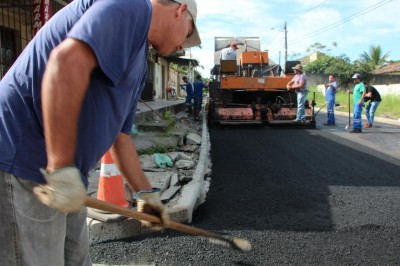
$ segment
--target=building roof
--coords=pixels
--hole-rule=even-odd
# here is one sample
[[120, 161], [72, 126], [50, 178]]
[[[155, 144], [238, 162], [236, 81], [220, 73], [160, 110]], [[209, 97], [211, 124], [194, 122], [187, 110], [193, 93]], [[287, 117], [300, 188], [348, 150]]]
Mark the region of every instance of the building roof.
[[199, 62], [195, 59], [191, 59], [178, 57], [162, 57], [169, 62], [177, 64], [183, 66], [187, 66], [191, 65], [191, 66], [195, 67], [199, 66]]
[[400, 62], [395, 63], [391, 64], [380, 68], [373, 71], [372, 70], [373, 74], [400, 74]]

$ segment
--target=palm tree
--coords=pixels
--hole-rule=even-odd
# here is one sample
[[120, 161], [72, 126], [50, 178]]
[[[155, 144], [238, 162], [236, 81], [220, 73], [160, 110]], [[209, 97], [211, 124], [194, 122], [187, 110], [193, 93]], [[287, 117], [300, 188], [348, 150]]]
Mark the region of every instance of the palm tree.
[[372, 45], [370, 48], [370, 52], [369, 53], [365, 52], [364, 53], [360, 55], [361, 59], [362, 62], [371, 65], [372, 69], [375, 69], [380, 67], [387, 63], [389, 58], [389, 53], [385, 53], [384, 55], [379, 44], [377, 47]]

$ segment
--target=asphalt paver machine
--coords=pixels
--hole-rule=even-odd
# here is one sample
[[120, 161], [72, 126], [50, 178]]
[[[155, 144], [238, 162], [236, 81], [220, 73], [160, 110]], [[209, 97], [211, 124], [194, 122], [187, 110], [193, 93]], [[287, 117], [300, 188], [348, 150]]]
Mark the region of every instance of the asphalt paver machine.
[[[286, 61], [284, 72], [279, 65], [273, 63], [268, 56], [268, 51], [260, 51], [260, 39], [256, 37], [215, 37], [215, 46], [214, 61], [215, 65], [211, 72], [213, 78], [209, 84], [209, 100], [207, 106], [209, 123], [226, 125], [233, 124], [256, 124], [277, 125], [294, 127], [315, 128], [314, 109], [314, 100], [310, 102], [306, 100], [306, 123], [295, 123], [292, 121], [296, 118], [297, 108], [297, 97], [295, 91], [286, 89], [287, 83], [293, 78], [294, 74], [292, 67], [301, 62], [298, 61]], [[238, 47], [236, 60], [221, 60], [221, 49], [229, 47], [232, 42], [236, 43]]]

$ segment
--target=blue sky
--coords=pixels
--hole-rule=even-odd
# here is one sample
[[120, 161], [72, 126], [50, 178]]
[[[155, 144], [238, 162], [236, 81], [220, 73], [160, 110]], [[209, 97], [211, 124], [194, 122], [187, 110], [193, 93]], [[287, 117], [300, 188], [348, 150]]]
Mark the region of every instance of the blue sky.
[[259, 37], [261, 41], [261, 50], [269, 50], [269, 57], [276, 62], [279, 62], [279, 54], [281, 54], [281, 64], [284, 60], [284, 24], [287, 22], [288, 60], [295, 59], [292, 55], [299, 54], [303, 56], [307, 55], [306, 49], [318, 41], [329, 49], [329, 54], [335, 56], [346, 54], [352, 61], [358, 58], [364, 51], [368, 52], [371, 46], [380, 45], [384, 53], [389, 53], [391, 60], [400, 60], [400, 0], [284, 0], [197, 0], [198, 10], [197, 24], [202, 41], [202, 48], [195, 47], [186, 52], [194, 58], [199, 60], [204, 69], [197, 67], [204, 77], [209, 77], [209, 73], [214, 64], [214, 37]]

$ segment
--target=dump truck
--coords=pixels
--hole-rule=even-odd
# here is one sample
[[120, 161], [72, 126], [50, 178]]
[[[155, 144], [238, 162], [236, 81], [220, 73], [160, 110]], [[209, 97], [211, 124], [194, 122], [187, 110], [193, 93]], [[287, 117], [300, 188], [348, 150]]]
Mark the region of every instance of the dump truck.
[[[211, 125], [222, 124], [222, 125], [253, 124], [275, 125], [314, 128], [315, 126], [314, 111], [315, 101], [306, 101], [306, 123], [295, 123], [292, 121], [296, 118], [297, 110], [297, 97], [295, 91], [286, 89], [286, 85], [293, 78], [294, 74], [293, 67], [301, 61], [287, 61], [284, 69], [270, 60], [268, 56], [268, 51], [260, 51], [260, 39], [257, 37], [215, 37], [214, 67], [211, 71], [212, 78], [209, 84], [209, 99], [207, 104], [208, 114], [208, 121]], [[236, 60], [221, 60], [221, 50], [229, 46], [232, 42], [236, 43], [238, 47]]]

